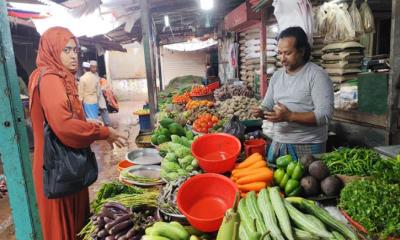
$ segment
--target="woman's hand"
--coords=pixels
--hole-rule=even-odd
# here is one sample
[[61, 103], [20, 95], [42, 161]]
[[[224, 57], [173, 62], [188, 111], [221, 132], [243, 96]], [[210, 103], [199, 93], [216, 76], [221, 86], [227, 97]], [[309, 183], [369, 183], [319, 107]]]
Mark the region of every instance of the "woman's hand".
[[113, 145], [113, 143], [120, 148], [125, 146], [126, 145], [127, 137], [126, 137], [121, 133], [110, 127], [108, 128], [110, 133], [108, 138], [107, 139], [107, 140], [112, 147]]

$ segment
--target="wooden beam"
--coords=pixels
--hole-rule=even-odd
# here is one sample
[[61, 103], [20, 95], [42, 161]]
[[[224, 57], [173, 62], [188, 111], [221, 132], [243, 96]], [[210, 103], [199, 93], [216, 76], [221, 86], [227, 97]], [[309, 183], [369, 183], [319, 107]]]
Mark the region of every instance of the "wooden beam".
[[389, 79], [388, 113], [387, 126], [388, 124], [387, 135], [387, 144], [400, 144], [400, 130], [399, 132], [400, 124], [399, 116], [400, 112], [400, 102], [398, 90], [396, 87], [399, 86], [400, 68], [400, 6], [400, 2], [397, 0], [392, 0], [392, 10], [391, 33], [391, 48], [390, 55], [391, 73]]
[[354, 111], [335, 110], [334, 113], [334, 120], [341, 121], [349, 122], [367, 126], [369, 125], [376, 126], [383, 128], [386, 128], [387, 124], [386, 119], [387, 119], [387, 115], [378, 115]]

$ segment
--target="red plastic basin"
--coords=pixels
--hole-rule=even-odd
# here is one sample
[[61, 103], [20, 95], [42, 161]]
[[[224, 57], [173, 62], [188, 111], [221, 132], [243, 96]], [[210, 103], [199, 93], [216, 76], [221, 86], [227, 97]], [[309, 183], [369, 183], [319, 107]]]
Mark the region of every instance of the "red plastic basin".
[[240, 153], [241, 149], [241, 144], [239, 140], [234, 136], [229, 134], [221, 133], [213, 133], [204, 135], [196, 139], [192, 144], [192, 153], [198, 161], [199, 165], [205, 172], [214, 173], [223, 173], [233, 170], [235, 162]]
[[222, 222], [226, 210], [233, 207], [235, 196], [238, 191], [236, 184], [228, 178], [222, 175], [213, 173], [205, 173], [192, 177], [183, 184], [180, 188], [177, 195], [177, 204], [179, 209], [193, 227], [204, 232], [213, 232], [218, 230]]

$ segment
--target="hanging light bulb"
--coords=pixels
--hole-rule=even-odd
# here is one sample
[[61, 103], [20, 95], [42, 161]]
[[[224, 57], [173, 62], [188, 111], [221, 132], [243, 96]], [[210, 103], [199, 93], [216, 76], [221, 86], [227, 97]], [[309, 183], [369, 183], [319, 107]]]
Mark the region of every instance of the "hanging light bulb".
[[201, 9], [206, 10], [211, 10], [214, 6], [214, 0], [200, 0], [200, 3]]
[[165, 27], [170, 27], [169, 16], [168, 15], [164, 15], [164, 23]]

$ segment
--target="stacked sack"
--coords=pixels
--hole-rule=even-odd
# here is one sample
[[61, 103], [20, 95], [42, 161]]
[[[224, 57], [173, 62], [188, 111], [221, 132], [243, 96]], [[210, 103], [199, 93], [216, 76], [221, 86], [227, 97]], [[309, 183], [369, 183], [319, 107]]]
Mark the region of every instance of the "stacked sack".
[[278, 51], [277, 42], [276, 37], [277, 39], [277, 33], [273, 29], [278, 27], [273, 25], [268, 27], [267, 26], [266, 55], [266, 71], [268, 76], [272, 76], [272, 75], [277, 69], [277, 65], [279, 61], [278, 56]]
[[361, 62], [363, 57], [363, 51], [364, 47], [360, 43], [352, 41], [353, 42], [336, 43], [330, 44], [326, 46], [322, 49], [323, 54], [322, 57], [323, 62], [322, 66], [326, 69], [332, 81], [336, 83], [340, 83], [348, 80], [357, 78], [357, 74], [361, 72]]
[[255, 72], [260, 70], [260, 34], [259, 29], [250, 29], [243, 33], [240, 33], [240, 55], [241, 59], [240, 74], [241, 80], [245, 82], [246, 86], [253, 89], [254, 84]]
[[312, 56], [311, 61], [312, 62], [320, 66], [322, 66], [322, 57], [323, 53], [322, 50], [325, 46], [324, 41], [324, 37], [319, 35], [314, 35], [313, 38], [313, 45], [311, 55]]

